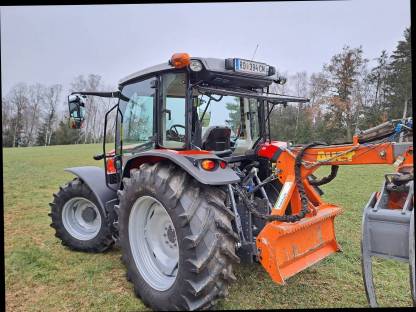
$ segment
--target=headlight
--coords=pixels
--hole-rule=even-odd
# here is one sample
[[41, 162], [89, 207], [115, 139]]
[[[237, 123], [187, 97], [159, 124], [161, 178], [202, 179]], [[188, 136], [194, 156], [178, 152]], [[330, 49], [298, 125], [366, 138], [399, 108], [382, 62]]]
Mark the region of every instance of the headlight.
[[198, 72], [202, 70], [203, 68], [203, 66], [201, 62], [197, 60], [191, 60], [190, 67], [191, 70], [195, 72]]

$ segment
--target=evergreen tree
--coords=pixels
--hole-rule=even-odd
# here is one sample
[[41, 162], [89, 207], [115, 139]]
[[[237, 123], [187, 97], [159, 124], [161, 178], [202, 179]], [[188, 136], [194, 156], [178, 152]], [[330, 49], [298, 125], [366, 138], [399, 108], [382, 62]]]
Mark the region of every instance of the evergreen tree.
[[73, 129], [67, 126], [69, 125], [62, 120], [59, 123], [58, 127], [54, 133], [53, 134], [51, 140], [51, 144], [61, 145], [74, 144], [79, 140], [79, 136], [80, 132], [79, 129]]
[[[396, 48], [390, 58], [391, 62], [389, 67], [390, 70], [388, 79], [389, 89], [388, 101], [389, 109], [389, 118], [401, 118], [403, 113], [404, 103], [407, 100], [411, 100], [412, 90], [411, 56], [411, 39], [410, 28], [407, 28], [404, 33], [404, 40], [399, 41]], [[412, 106], [411, 101], [409, 101], [407, 105], [407, 116], [411, 116], [412, 112]]]
[[47, 124], [45, 123], [43, 123], [40, 127], [37, 134], [36, 145], [45, 146], [46, 146], [46, 140]]
[[371, 94], [370, 99], [363, 108], [362, 115], [363, 117], [360, 121], [360, 128], [363, 129], [372, 127], [383, 122], [383, 113], [387, 111], [388, 109], [387, 97], [388, 93], [389, 61], [389, 57], [385, 49], [377, 59], [377, 64], [370, 72], [366, 78], [368, 85], [371, 90]]

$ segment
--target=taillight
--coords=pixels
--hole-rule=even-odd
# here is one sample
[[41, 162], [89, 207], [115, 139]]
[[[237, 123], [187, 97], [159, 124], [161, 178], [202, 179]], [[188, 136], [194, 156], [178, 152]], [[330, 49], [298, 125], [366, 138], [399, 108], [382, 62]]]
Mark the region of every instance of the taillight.
[[216, 168], [216, 162], [214, 160], [206, 159], [201, 162], [201, 166], [204, 170], [211, 171]]
[[115, 158], [111, 157], [113, 158], [108, 158], [106, 162], [107, 172], [107, 174], [113, 174], [117, 172], [115, 164]]
[[220, 161], [220, 164], [219, 164], [222, 169], [225, 169], [227, 167], [227, 163], [224, 161]]

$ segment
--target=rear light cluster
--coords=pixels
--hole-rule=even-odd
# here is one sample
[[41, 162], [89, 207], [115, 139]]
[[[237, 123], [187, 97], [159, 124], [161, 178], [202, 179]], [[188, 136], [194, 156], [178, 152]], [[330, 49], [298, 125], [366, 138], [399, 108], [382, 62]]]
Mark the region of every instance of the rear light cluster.
[[115, 159], [112, 157], [107, 159], [106, 164], [107, 174], [113, 174], [117, 172], [115, 164]]
[[225, 161], [221, 160], [220, 161], [209, 159], [204, 159], [206, 160], [202, 160], [200, 164], [202, 169], [203, 169], [207, 171], [212, 171], [219, 167], [223, 169], [224, 169], [227, 167], [227, 163]]
[[225, 169], [227, 167], [227, 163], [224, 161], [220, 161], [219, 166], [223, 169]]
[[121, 169], [121, 165], [120, 160], [118, 160], [114, 157], [110, 157], [106, 159], [106, 170], [107, 174], [116, 174], [117, 172], [117, 168], [120, 169]]

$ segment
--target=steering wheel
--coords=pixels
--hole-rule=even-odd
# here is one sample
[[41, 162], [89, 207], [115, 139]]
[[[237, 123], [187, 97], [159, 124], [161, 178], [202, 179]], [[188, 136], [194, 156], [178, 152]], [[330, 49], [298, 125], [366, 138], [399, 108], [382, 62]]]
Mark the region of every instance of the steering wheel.
[[179, 134], [178, 128], [182, 128], [185, 129], [185, 126], [179, 124], [175, 124], [171, 126], [167, 132], [167, 134], [170, 138], [172, 140], [177, 140], [182, 141], [184, 136], [184, 135]]

